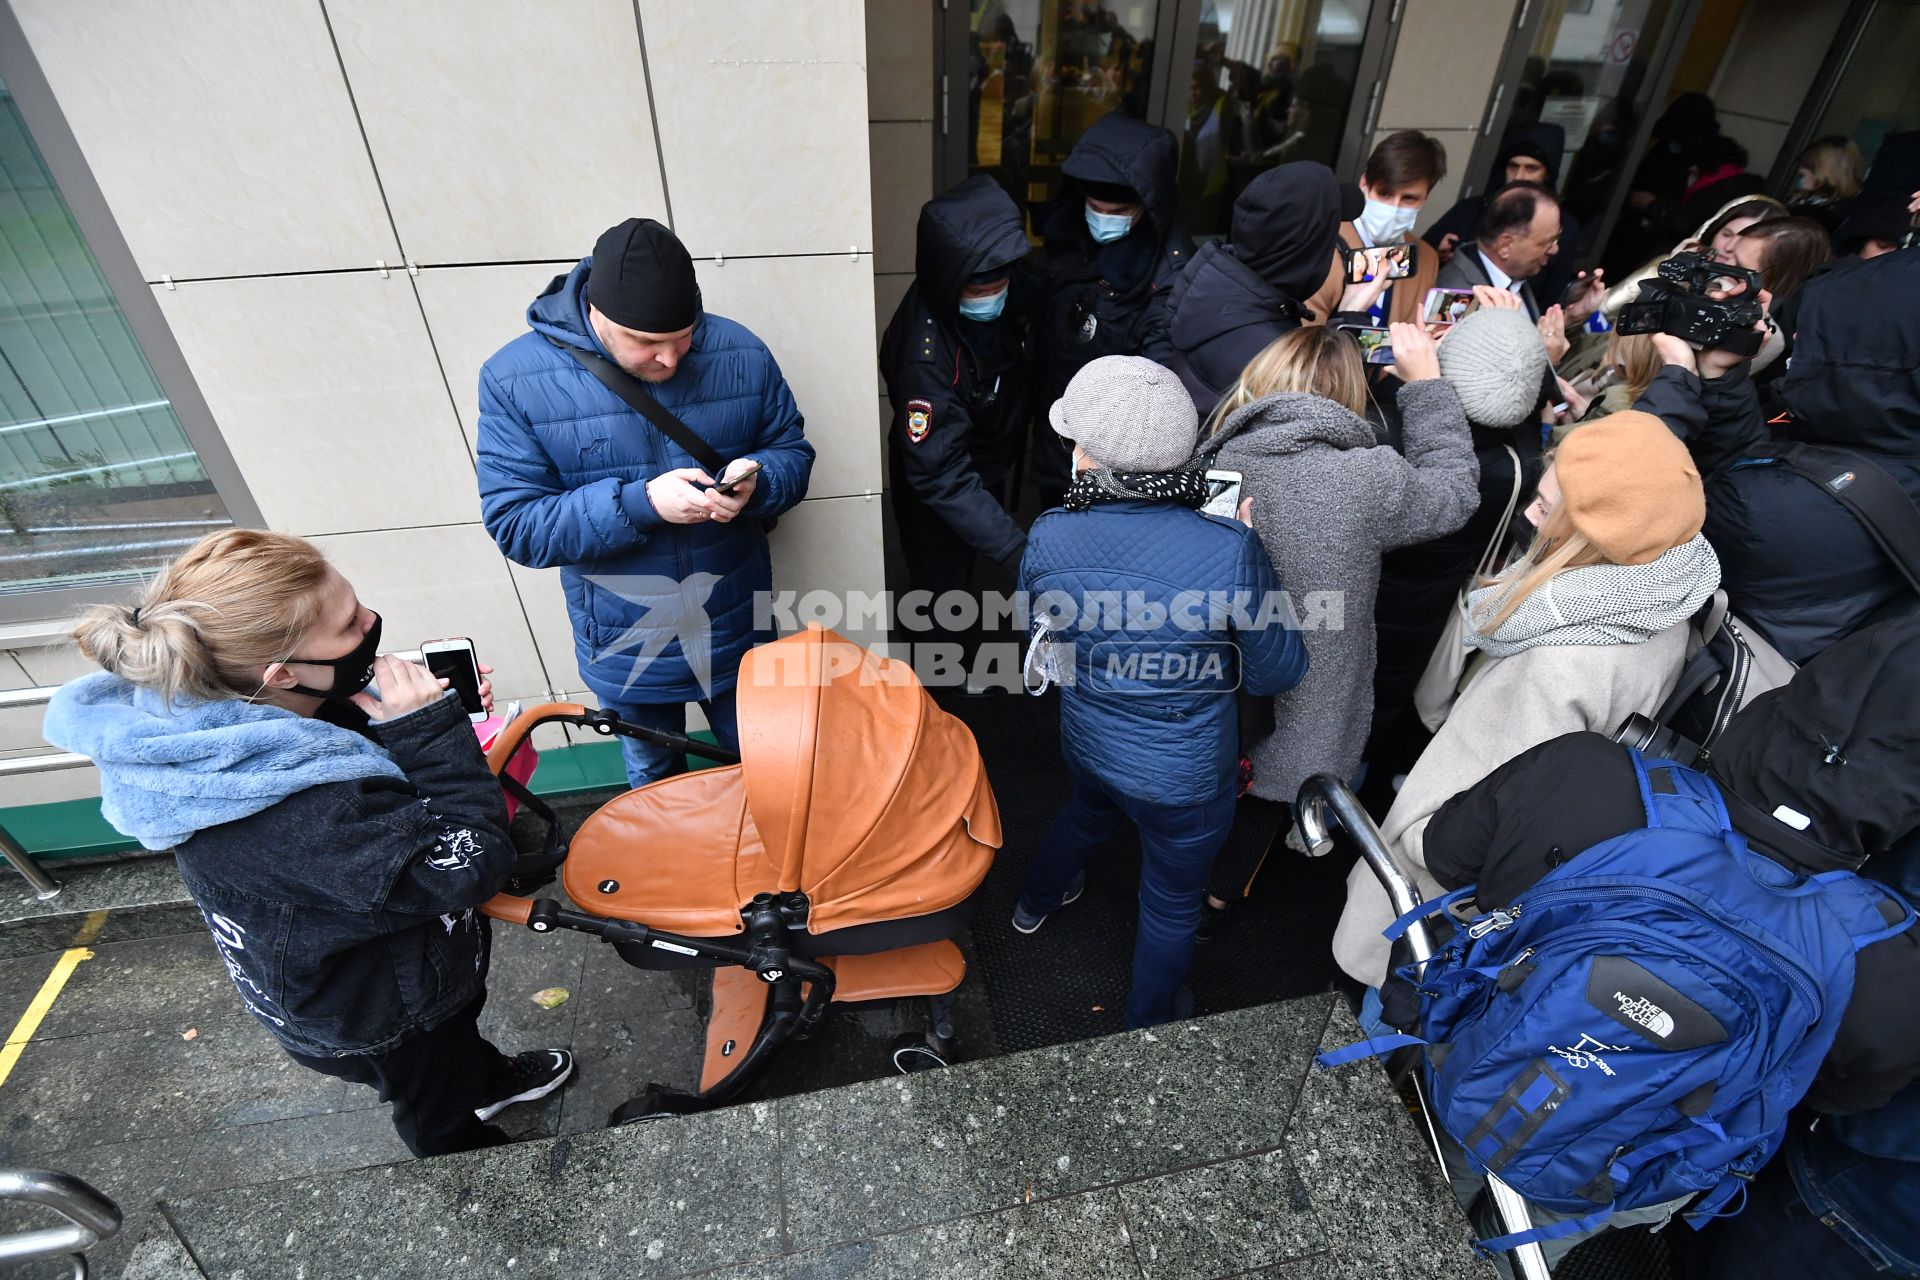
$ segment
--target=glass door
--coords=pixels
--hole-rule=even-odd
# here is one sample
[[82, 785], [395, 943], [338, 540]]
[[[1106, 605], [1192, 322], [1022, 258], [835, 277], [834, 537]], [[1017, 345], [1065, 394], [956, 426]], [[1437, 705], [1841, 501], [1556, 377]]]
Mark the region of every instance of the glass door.
[[1061, 163], [1092, 122], [1112, 111], [1140, 119], [1152, 119], [1159, 2], [1146, 0], [968, 0], [965, 32], [950, 33], [948, 42], [964, 52], [964, 66], [956, 86], [952, 48], [948, 56], [948, 130], [965, 154], [957, 173], [950, 161], [942, 189], [978, 172], [991, 174], [1029, 215], [1029, 229], [1037, 228], [1038, 212], [1059, 192]]
[[1632, 163], [1651, 128], [1649, 105], [1663, 102], [1677, 63], [1676, 53], [1699, 8], [1699, 0], [1528, 0], [1518, 16], [1463, 185], [1463, 195], [1490, 190], [1505, 180], [1494, 168], [1509, 144], [1524, 134], [1558, 140], [1562, 154], [1556, 181], [1565, 209], [1579, 224], [1579, 235], [1561, 248], [1579, 266], [1587, 266], [1606, 243], [1632, 174]]
[[1788, 190], [1800, 153], [1816, 138], [1836, 135], [1851, 138], [1860, 149], [1869, 171], [1885, 140], [1893, 134], [1920, 130], [1920, 46], [1920, 0], [1876, 0], [1855, 6], [1802, 109], [1787, 147], [1782, 148], [1774, 174], [1774, 189]]
[[1382, 83], [1393, 5], [1383, 0], [1205, 0], [1183, 7], [1181, 36], [1192, 43], [1186, 72], [1170, 93], [1170, 128], [1182, 137], [1181, 218], [1190, 233], [1203, 238], [1227, 233], [1233, 202], [1258, 173], [1295, 159], [1319, 161], [1348, 178], [1356, 176], [1364, 158]]

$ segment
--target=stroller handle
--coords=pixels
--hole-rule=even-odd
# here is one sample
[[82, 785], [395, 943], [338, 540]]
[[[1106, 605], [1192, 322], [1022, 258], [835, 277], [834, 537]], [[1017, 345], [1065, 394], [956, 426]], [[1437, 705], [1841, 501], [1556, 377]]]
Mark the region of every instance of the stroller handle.
[[[1344, 832], [1358, 847], [1361, 857], [1385, 890], [1397, 918], [1421, 903], [1411, 881], [1395, 862], [1386, 841], [1349, 786], [1325, 773], [1307, 779], [1297, 796], [1297, 811], [1302, 836], [1311, 856], [1324, 856], [1334, 848], [1336, 832]], [[1526, 1201], [1495, 1174], [1486, 1175], [1488, 1191], [1504, 1234], [1516, 1234], [1532, 1229], [1532, 1220]], [[1524, 1280], [1551, 1280], [1541, 1245], [1530, 1242], [1508, 1251], [1517, 1273]], [[1415, 965], [1422, 970], [1434, 952], [1425, 921], [1417, 921], [1403, 935]], [[1426, 1091], [1417, 1073], [1412, 1078], [1431, 1132], [1434, 1128]]]
[[586, 727], [604, 736], [630, 737], [724, 764], [737, 764], [740, 760], [738, 752], [679, 734], [626, 722], [604, 709], [590, 709], [582, 704], [549, 702], [525, 709], [497, 735], [486, 756], [489, 769], [498, 777], [533, 730], [542, 724], [557, 721]]
[[[1309, 778], [1298, 793], [1297, 808], [1302, 836], [1311, 856], [1323, 856], [1333, 849], [1335, 832], [1343, 832], [1358, 846], [1362, 859], [1385, 889], [1396, 917], [1414, 909], [1421, 901], [1408, 877], [1399, 869], [1383, 836], [1349, 787], [1336, 777], [1322, 773]], [[1423, 921], [1417, 921], [1404, 934], [1414, 963], [1422, 968], [1432, 955], [1431, 937]]]

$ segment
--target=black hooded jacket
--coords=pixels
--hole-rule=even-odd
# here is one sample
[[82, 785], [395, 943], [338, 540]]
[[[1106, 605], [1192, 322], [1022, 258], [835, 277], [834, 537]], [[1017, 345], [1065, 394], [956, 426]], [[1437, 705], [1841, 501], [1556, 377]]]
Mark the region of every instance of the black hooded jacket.
[[[1717, 745], [1707, 770], [1726, 799], [1733, 826], [1758, 853], [1807, 874], [1855, 868], [1911, 898], [1920, 884], [1920, 680], [1920, 620], [1904, 619], [1857, 633], [1802, 669], [1788, 686], [1760, 695], [1733, 720]], [[1578, 733], [1555, 738], [1523, 753], [1442, 807], [1425, 830], [1426, 866], [1444, 888], [1475, 884], [1481, 906], [1511, 904], [1552, 867], [1601, 842], [1644, 826], [1644, 810], [1628, 751], [1600, 734]], [[1824, 1112], [1851, 1113], [1879, 1107], [1920, 1076], [1920, 930], [1911, 929], [1859, 952], [1854, 993], [1808, 1102]], [[1811, 820], [1802, 832], [1771, 815], [1783, 805]]]
[[[1026, 260], [1039, 369], [1036, 406], [1043, 409], [1059, 397], [1073, 374], [1093, 359], [1109, 355], [1141, 355], [1163, 362], [1169, 354], [1163, 313], [1150, 310], [1152, 296], [1171, 287], [1174, 278], [1196, 254], [1193, 240], [1175, 224], [1178, 141], [1169, 130], [1111, 113], [1097, 120], [1075, 145], [1062, 167], [1064, 185], [1043, 223], [1044, 244]], [[1084, 214], [1087, 183], [1129, 187], [1145, 206], [1144, 217], [1125, 238], [1103, 245], [1093, 241]]]
[[1327, 281], [1345, 212], [1339, 186], [1331, 170], [1313, 161], [1284, 164], [1257, 176], [1235, 202], [1230, 243], [1208, 243], [1154, 305], [1166, 307], [1171, 354], [1163, 362], [1181, 377], [1203, 418], [1212, 411], [1252, 358], [1278, 337], [1298, 327], [1307, 311], [1302, 304]]
[[[1718, 553], [1732, 608], [1788, 657], [1800, 663], [1862, 627], [1920, 606], [1920, 599], [1859, 520], [1822, 486], [1777, 463], [1773, 441], [1753, 421], [1758, 411], [1751, 387], [1740, 372], [1703, 384], [1689, 373], [1664, 369], [1635, 407], [1657, 413], [1687, 440], [1706, 481], [1708, 513], [1704, 532]], [[1792, 421], [1773, 425], [1779, 437], [1847, 449], [1894, 478], [1910, 497], [1920, 502], [1920, 316], [1910, 301], [1920, 292], [1920, 254], [1904, 250], [1823, 275], [1805, 285], [1796, 315], [1796, 344], [1789, 367], [1776, 387]]]
[[1018, 525], [989, 489], [1005, 480], [1023, 437], [1029, 411], [1029, 337], [1019, 278], [998, 320], [980, 323], [959, 317], [960, 292], [970, 277], [1017, 263], [1029, 249], [1019, 211], [1002, 187], [982, 173], [925, 204], [917, 228], [916, 277], [888, 325], [880, 348], [881, 369], [893, 410], [888, 439], [892, 484], [905, 486], [974, 550], [1000, 562], [1013, 558], [1025, 541]]

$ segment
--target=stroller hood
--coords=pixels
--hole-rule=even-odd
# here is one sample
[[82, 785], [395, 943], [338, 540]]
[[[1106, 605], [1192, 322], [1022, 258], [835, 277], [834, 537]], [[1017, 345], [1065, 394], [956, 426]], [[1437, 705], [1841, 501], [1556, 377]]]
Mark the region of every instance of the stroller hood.
[[815, 936], [848, 927], [928, 915], [962, 904], [983, 881], [1001, 839], [998, 809], [975, 742], [964, 724], [938, 707], [906, 663], [883, 658], [827, 630], [815, 627], [754, 649], [743, 660], [736, 689], [741, 763], [665, 779], [614, 798], [581, 825], [562, 871], [569, 894], [587, 911], [695, 936], [713, 937], [742, 932], [741, 908], [761, 893], [805, 892], [810, 903], [807, 931]]
[[812, 903], [810, 932], [927, 913], [961, 902], [983, 878], [1001, 838], [998, 812], [974, 738], [964, 724], [938, 707], [906, 663], [881, 657], [817, 625], [749, 652], [741, 667], [737, 696], [741, 754], [749, 810], [770, 863], [779, 868], [781, 891], [801, 890]]

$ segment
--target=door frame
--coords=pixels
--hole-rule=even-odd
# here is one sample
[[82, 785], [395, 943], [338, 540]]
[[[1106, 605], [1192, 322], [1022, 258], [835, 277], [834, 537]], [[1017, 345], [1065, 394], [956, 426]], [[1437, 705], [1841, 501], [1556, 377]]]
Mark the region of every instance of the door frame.
[[[1462, 199], [1478, 192], [1500, 150], [1512, 113], [1514, 95], [1508, 91], [1518, 83], [1531, 47], [1549, 6], [1542, 0], [1521, 0], [1497, 69], [1495, 79], [1461, 186]], [[1675, 0], [1675, 7], [1648, 60], [1646, 84], [1652, 87], [1627, 151], [1620, 184], [1612, 194], [1592, 241], [1597, 253], [1605, 249], [1626, 200], [1626, 178], [1642, 158], [1654, 124], [1660, 114], [1703, 0]], [[1563, 158], [1563, 164], [1572, 165], [1572, 153]]]
[[[966, 178], [966, 87], [970, 5], [967, 0], [940, 0], [935, 15], [933, 189], [939, 193]], [[1358, 178], [1369, 152], [1407, 0], [1371, 0], [1353, 92], [1333, 170], [1343, 182]], [[1205, 0], [1158, 0], [1154, 33], [1155, 65], [1151, 73], [1147, 118], [1181, 138], [1185, 130], [1186, 80], [1196, 50], [1199, 21]]]
[[[1845, 15], [1793, 122], [1768, 177], [1768, 190], [1784, 198], [1794, 174], [1799, 156], [1818, 134], [1819, 125], [1829, 108], [1840, 81], [1845, 75], [1873, 17], [1887, 0], [1853, 0]], [[1917, 0], [1890, 0], [1911, 7]]]

